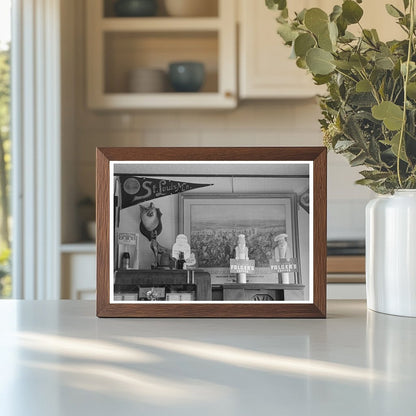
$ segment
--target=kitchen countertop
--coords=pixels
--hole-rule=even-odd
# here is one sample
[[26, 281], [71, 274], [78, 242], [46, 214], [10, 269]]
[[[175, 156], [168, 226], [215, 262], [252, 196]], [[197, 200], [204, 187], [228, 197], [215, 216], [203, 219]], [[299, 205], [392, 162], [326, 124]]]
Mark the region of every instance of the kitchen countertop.
[[416, 415], [416, 319], [391, 316], [368, 311], [364, 301], [329, 301], [327, 320], [285, 319], [99, 319], [95, 317], [95, 301], [9, 301], [0, 301], [0, 416], [75, 415], [264, 415], [268, 414], [293, 415]]

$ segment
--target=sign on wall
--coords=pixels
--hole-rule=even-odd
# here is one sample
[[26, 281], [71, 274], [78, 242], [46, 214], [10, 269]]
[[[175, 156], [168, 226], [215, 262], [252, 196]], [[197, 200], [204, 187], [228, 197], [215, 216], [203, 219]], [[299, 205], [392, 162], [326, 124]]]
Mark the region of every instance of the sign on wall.
[[206, 184], [183, 182], [164, 179], [127, 175], [117, 175], [120, 181], [121, 195], [121, 209], [142, 203], [146, 201], [174, 194], [181, 193], [195, 189], [210, 186], [213, 184]]

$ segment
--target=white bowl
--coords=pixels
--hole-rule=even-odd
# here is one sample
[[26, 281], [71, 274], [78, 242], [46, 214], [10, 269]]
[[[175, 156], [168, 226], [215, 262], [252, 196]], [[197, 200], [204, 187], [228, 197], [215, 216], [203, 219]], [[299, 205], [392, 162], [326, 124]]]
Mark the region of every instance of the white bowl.
[[218, 0], [165, 0], [165, 7], [168, 15], [175, 17], [195, 17], [199, 16], [203, 17], [205, 16], [209, 17], [218, 15]]
[[134, 93], [159, 93], [167, 91], [167, 75], [165, 71], [160, 69], [146, 68], [137, 68], [130, 71], [128, 81], [128, 91]]

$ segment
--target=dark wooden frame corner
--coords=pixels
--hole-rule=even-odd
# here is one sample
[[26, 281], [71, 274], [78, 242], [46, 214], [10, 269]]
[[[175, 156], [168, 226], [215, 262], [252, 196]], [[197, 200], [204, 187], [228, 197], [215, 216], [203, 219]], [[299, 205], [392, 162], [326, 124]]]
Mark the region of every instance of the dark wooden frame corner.
[[[327, 150], [323, 147], [289, 147], [191, 148], [144, 148], [97, 148], [96, 153], [97, 249], [97, 298], [96, 311], [98, 317], [181, 317], [204, 318], [326, 318], [326, 280], [327, 182]], [[110, 303], [110, 260], [109, 256], [110, 242], [110, 161], [176, 161], [178, 160], [194, 161], [312, 161], [313, 165], [314, 205], [313, 232], [313, 268], [314, 274], [313, 303], [265, 303], [235, 304], [231, 303], [217, 304], [200, 303], [168, 304], [153, 303], [137, 304], [118, 304]]]

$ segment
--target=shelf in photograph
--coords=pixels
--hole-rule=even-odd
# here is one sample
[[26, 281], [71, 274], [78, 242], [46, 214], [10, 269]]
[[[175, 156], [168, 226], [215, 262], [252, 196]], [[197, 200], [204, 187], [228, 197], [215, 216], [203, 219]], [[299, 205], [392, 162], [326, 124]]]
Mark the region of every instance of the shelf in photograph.
[[90, 107], [103, 110], [108, 109], [176, 109], [204, 109], [208, 108], [217, 109], [225, 109], [234, 108], [236, 104], [235, 98], [232, 94], [208, 93], [165, 93], [145, 94], [125, 93], [105, 94], [95, 97], [89, 97], [92, 99], [89, 103]]
[[96, 244], [93, 242], [79, 242], [77, 243], [65, 243], [61, 244], [60, 249], [61, 253], [70, 253], [68, 254], [75, 253], [89, 253], [94, 254], [96, 251]]
[[142, 32], [190, 31], [198, 32], [201, 31], [215, 31], [219, 29], [221, 25], [221, 19], [214, 17], [188, 18], [162, 17], [156, 17], [152, 18], [105, 18], [101, 20], [101, 29], [105, 32], [123, 32], [127, 31]]

